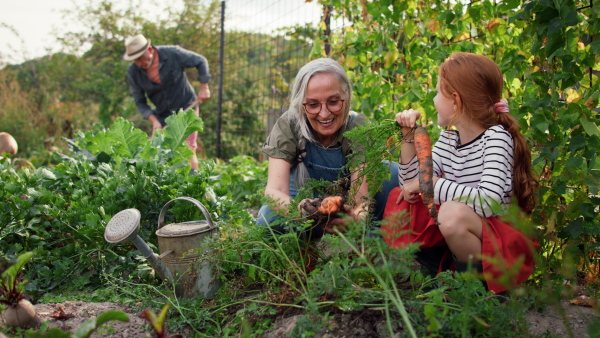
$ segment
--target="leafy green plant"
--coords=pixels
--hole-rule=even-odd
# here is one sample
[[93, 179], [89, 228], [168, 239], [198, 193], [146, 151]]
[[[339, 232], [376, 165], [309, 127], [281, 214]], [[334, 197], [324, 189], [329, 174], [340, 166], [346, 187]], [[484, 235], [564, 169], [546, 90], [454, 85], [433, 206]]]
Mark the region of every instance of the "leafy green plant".
[[480, 280], [474, 275], [470, 273], [462, 273], [444, 272], [436, 276], [435, 281], [436, 288], [423, 294], [419, 295], [420, 302], [407, 301], [409, 308], [423, 315], [413, 317], [415, 321], [415, 328], [419, 335], [438, 336], [482, 336], [512, 336], [515, 332], [527, 331], [524, 319], [524, 312], [531, 300], [524, 298], [517, 300], [510, 300], [502, 304], [490, 293], [485, 290]]
[[165, 328], [165, 324], [167, 313], [171, 305], [170, 303], [166, 303], [162, 308], [159, 314], [157, 315], [150, 309], [145, 309], [142, 314], [141, 317], [149, 322], [152, 327], [157, 338], [161, 338], [166, 337], [167, 334]]
[[21, 271], [24, 265], [30, 261], [35, 254], [32, 252], [27, 252], [19, 255], [16, 261], [12, 264], [7, 260], [4, 257], [0, 258], [0, 304], [3, 304], [7, 306], [15, 306], [22, 300], [26, 298], [24, 285], [27, 283], [27, 280], [22, 280]]
[[[74, 153], [54, 167], [42, 167], [33, 171], [22, 170], [0, 163], [0, 211], [0, 221], [7, 226], [0, 228], [0, 251], [13, 254], [29, 249], [39, 251], [40, 257], [27, 275], [30, 281], [26, 286], [35, 296], [49, 292], [82, 298], [61, 286], [67, 278], [78, 290], [87, 289], [92, 300], [108, 288], [121, 295], [120, 300], [132, 297], [139, 299], [168, 296], [160, 293], [159, 282], [143, 257], [129, 245], [108, 245], [103, 238], [104, 227], [113, 215], [126, 208], [137, 208], [142, 215], [140, 236], [157, 252], [156, 242], [152, 235], [156, 229], [158, 213], [167, 201], [177, 196], [190, 196], [204, 204], [220, 227], [222, 238], [217, 244], [245, 237], [253, 220], [248, 200], [254, 200], [253, 205], [257, 205], [260, 187], [266, 176], [266, 166], [250, 158], [235, 159], [230, 163], [201, 160], [198, 175], [188, 176], [186, 146], [178, 141], [183, 133], [200, 126], [191, 116], [184, 113], [173, 117], [171, 126], [153, 140], [133, 129], [131, 123], [119, 120], [109, 129], [100, 126], [69, 141]], [[193, 305], [187, 303], [183, 307], [173, 298], [179, 315], [172, 325], [191, 325], [197, 330], [220, 331], [210, 318], [216, 317], [208, 310], [200, 308], [190, 314], [185, 310]], [[165, 220], [169, 223], [204, 218], [198, 209], [182, 203], [173, 205]], [[153, 291], [151, 295], [127, 294], [135, 288]], [[245, 252], [238, 247], [234, 249], [236, 253], [249, 256], [256, 255], [256, 251]], [[229, 275], [222, 274], [220, 278], [226, 281]]]
[[22, 279], [21, 269], [33, 256], [33, 252], [27, 252], [18, 256], [14, 263], [10, 263], [6, 261], [2, 261], [3, 268], [7, 266], [6, 270], [0, 270], [0, 304], [4, 304], [8, 307], [2, 311], [1, 315], [5, 324], [12, 327], [25, 328], [36, 326], [38, 322], [36, 309], [28, 299], [31, 296], [25, 296], [25, 292], [24, 285], [28, 282]]
[[352, 140], [353, 143], [360, 145], [362, 151], [353, 153], [349, 159], [348, 165], [352, 171], [360, 171], [360, 177], [364, 177], [369, 183], [369, 193], [373, 195], [380, 190], [383, 180], [389, 178], [389, 167], [382, 161], [398, 162], [401, 141], [400, 136], [400, 129], [398, 124], [395, 120], [385, 119], [384, 120], [376, 121], [357, 127], [345, 133], [345, 136]]
[[242, 203], [248, 208], [258, 208], [262, 199], [262, 189], [266, 184], [267, 168], [268, 162], [260, 163], [250, 156], [237, 156], [225, 163], [218, 161], [214, 172], [219, 175], [210, 178], [215, 182], [214, 186], [215, 192], [222, 196], [226, 195], [235, 203]]
[[[99, 274], [106, 273], [140, 281], [153, 282], [154, 278], [144, 266], [148, 264], [128, 246], [111, 246], [103, 240], [104, 227], [113, 215], [124, 209], [137, 208], [143, 215], [140, 236], [146, 240], [153, 234], [160, 209], [169, 199], [184, 195], [195, 198], [211, 208], [216, 216], [225, 208], [216, 202], [219, 196], [212, 191], [209, 178], [214, 167], [211, 161], [202, 161], [200, 175], [187, 177], [189, 148], [183, 143], [184, 135], [202, 127], [201, 120], [192, 113], [182, 113], [171, 117], [169, 128], [151, 140], [138, 130], [133, 129], [132, 124], [121, 119], [111, 128], [81, 133], [71, 143], [73, 154], [55, 167], [44, 167], [33, 170], [19, 170], [7, 164], [0, 163], [1, 186], [0, 221], [4, 226], [0, 230], [0, 250], [7, 254], [36, 250], [40, 258], [27, 276], [31, 281], [27, 286], [33, 293], [52, 290], [68, 279], [78, 287], [100, 285]], [[176, 211], [166, 221], [201, 219], [200, 211], [176, 205]]]

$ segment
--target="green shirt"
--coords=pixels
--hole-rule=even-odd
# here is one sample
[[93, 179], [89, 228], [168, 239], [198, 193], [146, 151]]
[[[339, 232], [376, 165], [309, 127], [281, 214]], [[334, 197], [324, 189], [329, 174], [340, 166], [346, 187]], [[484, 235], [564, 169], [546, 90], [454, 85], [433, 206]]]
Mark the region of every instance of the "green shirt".
[[[298, 149], [298, 143], [301, 136], [296, 130], [295, 122], [290, 121], [291, 113], [287, 110], [277, 121], [261, 150], [270, 157], [284, 159], [293, 166], [297, 163], [298, 153], [300, 149]], [[366, 116], [363, 114], [357, 114], [351, 111], [350, 114], [356, 114], [355, 119], [346, 126], [342, 126], [334, 142], [328, 148], [336, 148], [341, 146], [344, 155], [347, 156], [352, 152], [352, 146], [350, 140], [343, 136], [344, 132], [366, 123]]]

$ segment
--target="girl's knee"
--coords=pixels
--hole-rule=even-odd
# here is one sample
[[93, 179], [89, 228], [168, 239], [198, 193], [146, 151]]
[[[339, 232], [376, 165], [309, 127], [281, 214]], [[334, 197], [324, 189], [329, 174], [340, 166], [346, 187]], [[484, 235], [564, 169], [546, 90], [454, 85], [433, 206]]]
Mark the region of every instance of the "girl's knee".
[[442, 204], [439, 209], [438, 214], [439, 229], [444, 236], [459, 234], [469, 230], [471, 217], [474, 212], [472, 209], [463, 203], [453, 201], [449, 201]]
[[466, 207], [466, 205], [462, 203], [454, 201], [448, 201], [440, 205], [438, 212], [438, 218], [445, 220], [452, 220], [456, 218], [459, 218], [462, 212], [463, 207]]

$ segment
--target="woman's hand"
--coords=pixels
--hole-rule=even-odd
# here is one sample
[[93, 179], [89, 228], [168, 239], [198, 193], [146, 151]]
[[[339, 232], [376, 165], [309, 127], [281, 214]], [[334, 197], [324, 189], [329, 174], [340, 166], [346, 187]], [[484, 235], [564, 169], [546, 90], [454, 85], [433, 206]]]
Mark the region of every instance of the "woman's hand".
[[398, 205], [403, 199], [412, 204], [416, 203], [419, 199], [420, 191], [419, 181], [420, 180], [416, 179], [411, 181], [404, 184], [401, 189], [402, 189], [401, 194], [400, 193], [396, 202]]
[[344, 210], [345, 216], [333, 218], [326, 223], [323, 227], [323, 231], [328, 234], [337, 234], [336, 230], [342, 233], [346, 232], [350, 223], [353, 221], [358, 221], [360, 211], [356, 208], [352, 208], [354, 207], [344, 204]]
[[298, 206], [298, 210], [300, 210], [306, 215], [314, 215], [317, 211], [318, 206], [314, 202], [318, 199], [315, 199], [306, 198], [299, 202]]

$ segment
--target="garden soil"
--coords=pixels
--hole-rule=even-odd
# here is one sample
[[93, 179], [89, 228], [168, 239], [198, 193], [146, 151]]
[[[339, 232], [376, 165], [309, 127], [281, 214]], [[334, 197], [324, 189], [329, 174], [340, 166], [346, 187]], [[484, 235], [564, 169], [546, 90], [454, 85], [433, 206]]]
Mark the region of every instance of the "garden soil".
[[[50, 327], [56, 327], [66, 331], [75, 331], [83, 322], [109, 310], [117, 310], [125, 312], [129, 317], [129, 322], [112, 321], [94, 333], [91, 337], [152, 337], [150, 327], [144, 319], [140, 318], [141, 311], [133, 307], [114, 303], [90, 303], [78, 301], [68, 301], [60, 304], [37, 304], [36, 309], [41, 321], [46, 321]], [[573, 336], [580, 338], [587, 337], [587, 325], [595, 315], [596, 310], [589, 306], [590, 302], [583, 295], [579, 298], [561, 303], [564, 313], [555, 307], [547, 307], [542, 313], [531, 309], [526, 315], [530, 327], [531, 336], [546, 336], [550, 334], [562, 337], [569, 336], [565, 322], [569, 323]], [[384, 316], [379, 312], [371, 310], [346, 313], [342, 312], [333, 316], [329, 323], [329, 329], [317, 333], [316, 337], [375, 337], [386, 336], [387, 330]], [[301, 314], [285, 314], [277, 318], [273, 330], [261, 336], [268, 338], [290, 337], [289, 336]], [[171, 332], [166, 336], [172, 338], [193, 336], [190, 330], [180, 332]], [[395, 330], [400, 330], [397, 323]], [[153, 311], [158, 312], [158, 308]]]

